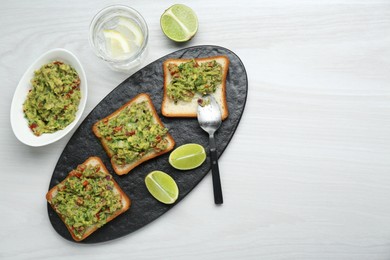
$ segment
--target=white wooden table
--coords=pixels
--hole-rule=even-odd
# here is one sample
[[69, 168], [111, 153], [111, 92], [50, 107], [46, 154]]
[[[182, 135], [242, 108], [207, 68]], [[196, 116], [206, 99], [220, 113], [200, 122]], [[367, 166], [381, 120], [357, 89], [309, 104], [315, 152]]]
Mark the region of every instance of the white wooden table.
[[211, 175], [207, 176], [185, 199], [162, 217], [138, 231], [120, 239], [101, 244], [81, 245], [66, 241], [55, 232], [49, 221], [45, 196], [54, 167], [71, 134], [58, 142], [41, 148], [28, 147], [17, 140], [10, 127], [9, 111], [14, 90], [24, 72], [38, 56], [50, 49], [58, 47], [65, 48], [76, 54], [86, 69], [89, 87], [89, 96], [83, 118], [114, 88], [130, 75], [112, 71], [94, 55], [88, 43], [88, 28], [93, 15], [105, 6], [119, 2], [111, 1], [1, 1], [0, 18], [0, 76], [1, 80], [0, 131], [0, 259], [363, 259], [390, 259], [390, 1], [340, 0], [317, 1], [311, 0], [284, 1], [280, 0], [238, 1], [182, 1], [196, 10], [200, 23], [199, 32], [192, 41], [181, 45], [170, 42], [163, 34], [159, 25], [159, 17], [174, 1], [125, 1], [120, 3], [134, 7], [146, 18], [150, 31], [149, 51], [145, 65], [173, 51], [193, 45], [210, 44], [223, 46], [235, 52], [245, 64], [249, 79], [249, 94], [244, 115], [233, 139], [220, 159], [220, 166], [225, 203], [220, 208], [213, 204]]

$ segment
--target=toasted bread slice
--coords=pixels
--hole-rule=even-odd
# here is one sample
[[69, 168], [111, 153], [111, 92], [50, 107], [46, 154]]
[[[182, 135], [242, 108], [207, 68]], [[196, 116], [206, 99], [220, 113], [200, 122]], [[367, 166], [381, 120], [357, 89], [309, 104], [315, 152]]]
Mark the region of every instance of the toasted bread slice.
[[[197, 100], [202, 97], [197, 92], [190, 102], [180, 100], [175, 103], [167, 94], [167, 88], [172, 79], [172, 76], [168, 69], [168, 65], [172, 63], [177, 65], [191, 61], [191, 59], [168, 59], [163, 63], [164, 79], [164, 93], [161, 110], [163, 115], [167, 117], [197, 117], [197, 109], [198, 105]], [[212, 94], [221, 108], [222, 120], [225, 120], [228, 116], [228, 109], [226, 97], [226, 79], [228, 71], [229, 65], [229, 59], [225, 56], [212, 56], [214, 57], [200, 58], [195, 59], [196, 62], [200, 64], [214, 60], [221, 64], [222, 68], [222, 79], [221, 84], [217, 86], [216, 91]]]
[[[61, 212], [57, 206], [53, 201], [60, 191], [65, 190], [65, 184], [70, 177], [75, 176], [79, 178], [83, 176], [80, 172], [73, 170], [69, 174], [62, 182], [58, 184], [48, 191], [46, 198], [49, 203], [52, 207], [57, 213], [60, 217], [69, 231], [72, 237], [76, 241], [80, 241], [84, 239], [96, 231], [99, 227], [98, 223], [85, 227], [85, 231], [83, 232], [82, 236], [76, 234], [75, 227], [68, 225], [66, 220], [67, 216], [61, 213]], [[122, 207], [117, 210], [111, 214], [107, 217], [106, 222], [107, 223], [116, 217], [129, 209], [131, 202], [129, 198], [122, 190], [117, 183], [112, 177], [109, 173], [107, 169], [99, 157], [90, 157], [81, 165], [78, 167], [98, 166], [100, 172], [104, 173], [105, 179], [113, 182], [112, 192], [119, 195], [120, 201]], [[76, 171], [79, 175], [75, 175]], [[89, 187], [85, 187], [86, 189]]]
[[152, 115], [153, 119], [153, 123], [160, 125], [161, 127], [165, 127], [164, 126], [159, 117], [149, 96], [145, 93], [141, 93], [125, 104], [117, 110], [108, 116], [100, 120], [94, 124], [92, 129], [95, 135], [99, 138], [101, 142], [103, 147], [111, 159], [111, 161], [114, 171], [119, 175], [127, 174], [134, 168], [140, 164], [146, 161], [168, 152], [174, 148], [175, 142], [171, 135], [167, 132], [164, 136], [160, 137], [162, 142], [166, 143], [166, 147], [162, 150], [156, 149], [151, 149], [143, 154], [138, 158], [132, 162], [121, 165], [115, 162], [115, 151], [111, 150], [109, 144], [110, 141], [100, 132], [98, 125], [102, 122], [108, 122], [116, 117], [126, 108], [138, 103], [146, 102], [147, 106]]

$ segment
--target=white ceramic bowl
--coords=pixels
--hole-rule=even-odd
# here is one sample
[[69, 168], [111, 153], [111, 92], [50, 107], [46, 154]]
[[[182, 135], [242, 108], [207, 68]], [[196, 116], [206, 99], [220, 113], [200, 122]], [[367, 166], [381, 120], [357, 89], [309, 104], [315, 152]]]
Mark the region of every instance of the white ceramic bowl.
[[[29, 67], [22, 77], [15, 91], [12, 102], [10, 113], [11, 126], [16, 137], [24, 144], [35, 147], [42, 146], [52, 143], [59, 140], [71, 131], [76, 125], [80, 119], [85, 107], [87, 98], [87, 82], [84, 70], [80, 62], [74, 54], [67, 50], [57, 48], [59, 49], [53, 49], [43, 54]], [[34, 71], [38, 69], [42, 66], [56, 60], [62, 61], [72, 66], [77, 72], [80, 78], [81, 83], [80, 84], [81, 98], [75, 120], [65, 128], [49, 134], [43, 134], [40, 136], [35, 136], [29, 127], [23, 111], [23, 104], [26, 99], [28, 91], [32, 88], [30, 81], [34, 76]]]

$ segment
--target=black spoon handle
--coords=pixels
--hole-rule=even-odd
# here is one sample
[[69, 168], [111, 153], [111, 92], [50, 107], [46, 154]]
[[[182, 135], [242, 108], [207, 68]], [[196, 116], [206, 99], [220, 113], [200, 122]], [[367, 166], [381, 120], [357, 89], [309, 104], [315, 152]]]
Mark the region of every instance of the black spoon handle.
[[219, 172], [218, 159], [215, 141], [213, 135], [210, 135], [209, 139], [210, 151], [211, 162], [212, 178], [213, 184], [214, 198], [215, 204], [222, 204], [223, 202], [222, 190], [220, 176]]

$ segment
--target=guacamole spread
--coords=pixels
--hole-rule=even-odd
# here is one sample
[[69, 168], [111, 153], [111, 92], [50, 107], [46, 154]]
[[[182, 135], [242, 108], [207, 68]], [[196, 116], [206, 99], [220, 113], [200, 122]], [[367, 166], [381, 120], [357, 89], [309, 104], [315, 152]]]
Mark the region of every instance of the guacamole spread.
[[222, 66], [214, 60], [207, 62], [199, 63], [193, 59], [191, 61], [177, 65], [173, 63], [168, 64], [168, 69], [172, 77], [171, 81], [167, 87], [167, 95], [176, 103], [180, 100], [188, 102], [194, 97], [195, 93], [202, 95], [210, 94], [215, 92], [217, 87], [222, 82]]
[[58, 186], [58, 192], [52, 200], [52, 204], [55, 210], [62, 216], [64, 221], [70, 228], [77, 238], [81, 238], [89, 226], [94, 225], [100, 227], [106, 223], [109, 217], [122, 208], [121, 196], [114, 191], [114, 183], [111, 176], [101, 171], [99, 165], [94, 166], [88, 165], [79, 165], [75, 170], [71, 171], [68, 178]]
[[29, 127], [37, 137], [44, 133], [51, 133], [63, 129], [71, 123], [75, 118], [81, 98], [80, 87], [80, 79], [75, 69], [69, 65], [59, 61], [54, 62], [44, 65], [38, 70], [34, 72], [34, 76], [31, 81], [32, 87], [27, 96], [27, 98], [23, 105], [23, 110], [28, 121]]
[[97, 125], [98, 130], [113, 155], [112, 159], [115, 164], [122, 165], [131, 163], [139, 159], [149, 152], [159, 152], [166, 149], [168, 143], [165, 137], [168, 131], [168, 129], [155, 122], [152, 112], [148, 107], [148, 104], [145, 100], [144, 102], [136, 103], [126, 107], [118, 114], [114, 117], [100, 121]]

